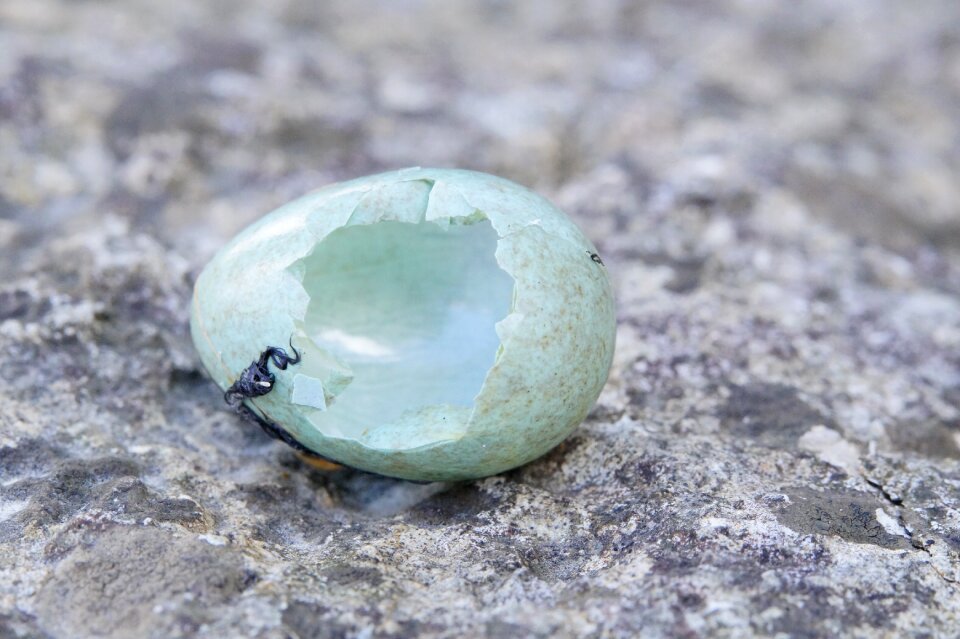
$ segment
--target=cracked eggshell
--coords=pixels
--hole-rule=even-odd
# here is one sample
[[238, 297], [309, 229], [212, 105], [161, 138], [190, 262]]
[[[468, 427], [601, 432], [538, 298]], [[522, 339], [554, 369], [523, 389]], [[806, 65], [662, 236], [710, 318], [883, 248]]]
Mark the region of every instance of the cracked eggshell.
[[286, 346], [289, 340], [304, 356], [300, 364], [274, 372], [278, 381], [270, 394], [245, 401], [258, 414], [285, 429], [304, 446], [342, 464], [385, 475], [417, 480], [457, 480], [492, 475], [535, 459], [562, 441], [586, 416], [606, 381], [614, 350], [615, 316], [611, 287], [605, 267], [591, 257], [596, 250], [567, 217], [544, 198], [510, 181], [477, 172], [416, 168], [375, 175], [326, 187], [285, 205], [241, 232], [208, 263], [196, 282], [191, 313], [191, 333], [202, 362], [215, 382], [225, 390], [267, 346]]

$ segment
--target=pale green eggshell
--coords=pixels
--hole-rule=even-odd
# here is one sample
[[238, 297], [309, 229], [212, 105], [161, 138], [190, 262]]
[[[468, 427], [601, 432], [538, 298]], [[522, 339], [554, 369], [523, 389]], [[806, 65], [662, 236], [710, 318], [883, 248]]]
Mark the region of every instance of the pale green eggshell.
[[556, 446], [584, 419], [606, 381], [614, 350], [615, 316], [611, 287], [605, 267], [590, 257], [596, 250], [567, 217], [544, 198], [508, 180], [476, 172], [417, 168], [380, 174], [326, 187], [281, 207], [241, 232], [208, 263], [196, 282], [191, 313], [191, 334], [206, 369], [223, 390], [268, 346], [286, 346], [291, 338], [303, 361], [282, 371], [270, 366], [278, 380], [272, 392], [246, 402], [250, 408], [285, 429], [306, 447], [342, 464], [386, 475], [417, 480], [456, 480], [490, 475], [524, 464]]

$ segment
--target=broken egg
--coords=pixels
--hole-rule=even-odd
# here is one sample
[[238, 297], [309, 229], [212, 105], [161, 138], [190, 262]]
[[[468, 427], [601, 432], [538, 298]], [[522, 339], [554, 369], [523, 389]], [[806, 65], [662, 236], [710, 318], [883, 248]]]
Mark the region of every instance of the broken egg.
[[241, 232], [212, 259], [196, 281], [191, 312], [191, 334], [204, 366], [221, 389], [227, 390], [265, 349], [292, 346], [301, 359], [283, 369], [271, 368], [275, 381], [244, 402], [257, 416], [283, 430], [304, 447], [338, 463], [384, 475], [415, 480], [458, 480], [495, 474], [533, 460], [557, 445], [585, 418], [606, 381], [614, 350], [615, 314], [609, 277], [593, 246], [561, 211], [532, 191], [504, 179], [470, 171], [415, 168], [376, 175], [322, 188], [279, 208]]

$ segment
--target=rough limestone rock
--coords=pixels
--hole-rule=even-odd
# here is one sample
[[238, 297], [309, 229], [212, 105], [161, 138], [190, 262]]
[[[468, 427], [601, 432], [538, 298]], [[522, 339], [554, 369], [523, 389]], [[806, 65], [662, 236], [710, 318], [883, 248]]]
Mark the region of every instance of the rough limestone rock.
[[[12, 0], [0, 8], [0, 637], [545, 637], [952, 636], [960, 625], [960, 9], [955, 0], [774, 3], [742, 1], [333, 2]], [[480, 169], [531, 185], [568, 210], [598, 247], [615, 281], [619, 307], [618, 348], [610, 382], [585, 424], [549, 456], [508, 474], [459, 485], [405, 483], [351, 471], [321, 472], [229, 411], [201, 370], [186, 333], [191, 280], [221, 243], [260, 214], [321, 184], [385, 169], [416, 164]]]

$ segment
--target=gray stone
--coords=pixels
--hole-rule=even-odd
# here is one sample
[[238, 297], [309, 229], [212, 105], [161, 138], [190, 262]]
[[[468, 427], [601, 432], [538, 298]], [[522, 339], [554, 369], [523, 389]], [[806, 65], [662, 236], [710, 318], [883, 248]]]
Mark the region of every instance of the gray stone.
[[[960, 130], [960, 8], [955, 1], [850, 3], [654, 2], [332, 2], [327, 1], [0, 2], [0, 633], [0, 637], [395, 637], [954, 636], [960, 620]], [[257, 216], [323, 183], [417, 163], [476, 168], [529, 184], [568, 211], [597, 245], [615, 283], [619, 306], [618, 350], [609, 384], [585, 423], [560, 447], [523, 469], [465, 484], [413, 484], [350, 471], [322, 472], [229, 411], [198, 365], [186, 329], [192, 279], [217, 248]]]
[[243, 571], [241, 555], [232, 549], [209, 544], [192, 536], [175, 535], [152, 527], [101, 526], [89, 527], [80, 546], [59, 562], [36, 596], [36, 611], [41, 625], [57, 636], [71, 636], [80, 633], [109, 637], [152, 636], [190, 636], [219, 617], [218, 607], [228, 603], [256, 578], [255, 573]]

